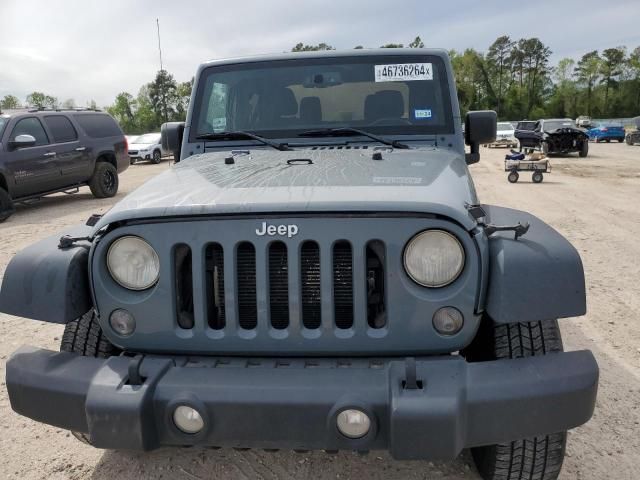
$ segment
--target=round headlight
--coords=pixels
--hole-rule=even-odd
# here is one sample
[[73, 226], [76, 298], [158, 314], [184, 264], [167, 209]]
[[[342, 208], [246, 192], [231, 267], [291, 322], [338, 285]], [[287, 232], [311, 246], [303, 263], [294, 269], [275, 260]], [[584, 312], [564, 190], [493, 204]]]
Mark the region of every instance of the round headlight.
[[409, 276], [417, 283], [426, 287], [443, 287], [454, 281], [460, 274], [463, 268], [465, 259], [463, 247], [454, 235], [442, 230], [427, 230], [418, 234], [409, 241], [404, 253], [404, 265]]
[[134, 236], [124, 236], [114, 241], [110, 246], [107, 255], [107, 264], [109, 272], [115, 281], [125, 288], [133, 290], [144, 290], [154, 285], [158, 279], [160, 266], [159, 257], [153, 248], [145, 241], [142, 238]]

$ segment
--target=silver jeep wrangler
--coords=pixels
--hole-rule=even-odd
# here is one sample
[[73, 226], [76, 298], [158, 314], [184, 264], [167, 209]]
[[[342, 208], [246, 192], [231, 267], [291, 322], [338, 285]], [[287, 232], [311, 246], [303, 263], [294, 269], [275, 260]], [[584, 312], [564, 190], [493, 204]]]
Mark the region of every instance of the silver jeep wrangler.
[[561, 471], [567, 431], [591, 418], [596, 398], [598, 367], [590, 351], [563, 352], [557, 319], [585, 314], [585, 288], [582, 264], [577, 251], [556, 231], [528, 213], [479, 203], [467, 165], [479, 161], [479, 145], [495, 141], [497, 116], [491, 110], [466, 114], [464, 138], [451, 63], [443, 50], [396, 49], [290, 54], [207, 62], [199, 67], [186, 122], [163, 125], [163, 148], [174, 152], [179, 162], [85, 225], [40, 242], [17, 254], [6, 270], [0, 296], [0, 311], [23, 317], [66, 325], [60, 352], [22, 346], [6, 364], [6, 386], [15, 412], [71, 431], [98, 448], [151, 450], [161, 446], [196, 445], [274, 449], [389, 450], [396, 459], [452, 459], [470, 447], [481, 475], [487, 479], [554, 479]]

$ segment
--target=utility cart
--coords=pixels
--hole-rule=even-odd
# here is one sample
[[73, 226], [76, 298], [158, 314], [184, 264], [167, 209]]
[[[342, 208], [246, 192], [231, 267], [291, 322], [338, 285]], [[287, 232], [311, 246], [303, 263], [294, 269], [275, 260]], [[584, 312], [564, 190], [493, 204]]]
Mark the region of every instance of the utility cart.
[[507, 178], [510, 183], [516, 183], [519, 179], [520, 175], [519, 172], [528, 171], [532, 172], [532, 181], [535, 183], [541, 183], [544, 177], [543, 174], [551, 172], [551, 165], [549, 161], [546, 157], [538, 159], [525, 158], [523, 159], [510, 159], [508, 155], [505, 159], [505, 171], [509, 172]]

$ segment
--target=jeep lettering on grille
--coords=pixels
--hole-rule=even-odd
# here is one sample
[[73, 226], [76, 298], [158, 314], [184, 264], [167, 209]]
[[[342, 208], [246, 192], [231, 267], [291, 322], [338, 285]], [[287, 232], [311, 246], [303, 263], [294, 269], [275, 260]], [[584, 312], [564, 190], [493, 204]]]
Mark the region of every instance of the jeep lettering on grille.
[[299, 230], [297, 225], [293, 224], [285, 225], [271, 225], [266, 222], [262, 222], [261, 228], [256, 229], [256, 234], [259, 236], [265, 236], [263, 235], [273, 236], [277, 235], [284, 236], [291, 238], [297, 234]]

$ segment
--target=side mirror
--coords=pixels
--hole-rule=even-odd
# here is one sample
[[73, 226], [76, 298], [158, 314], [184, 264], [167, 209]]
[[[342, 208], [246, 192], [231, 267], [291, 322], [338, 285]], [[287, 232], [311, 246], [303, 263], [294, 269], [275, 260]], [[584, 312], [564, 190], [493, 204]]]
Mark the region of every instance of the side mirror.
[[25, 134], [17, 135], [14, 140], [8, 142], [8, 147], [12, 150], [29, 147], [35, 146], [37, 140], [31, 135]]
[[467, 113], [465, 120], [465, 143], [471, 147], [471, 152], [466, 155], [466, 164], [472, 164], [476, 163], [480, 160], [479, 148], [480, 144], [490, 143], [495, 141], [497, 133], [497, 115], [495, 111], [472, 111]]
[[185, 126], [185, 122], [168, 122], [161, 125], [161, 141], [163, 150], [172, 152], [176, 163], [180, 161], [181, 148]]

